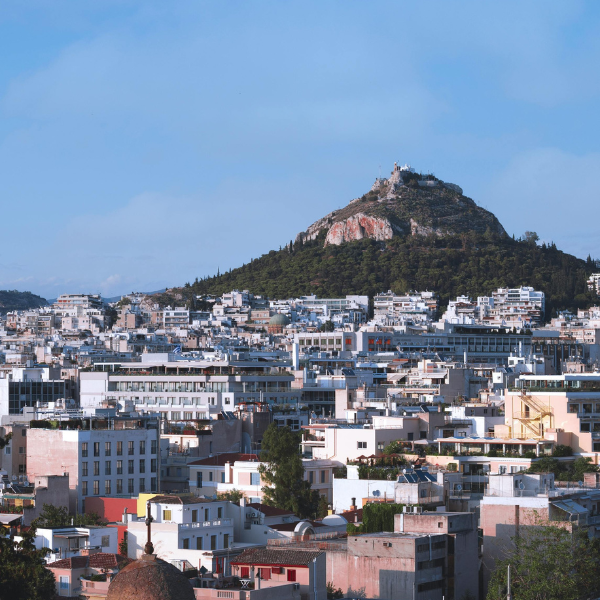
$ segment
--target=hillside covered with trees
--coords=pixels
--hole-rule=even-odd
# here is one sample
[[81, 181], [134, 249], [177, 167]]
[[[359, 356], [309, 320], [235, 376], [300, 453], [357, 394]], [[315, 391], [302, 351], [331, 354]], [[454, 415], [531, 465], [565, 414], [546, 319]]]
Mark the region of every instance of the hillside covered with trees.
[[219, 295], [233, 289], [245, 289], [274, 298], [286, 298], [312, 294], [322, 297], [337, 297], [349, 294], [366, 294], [371, 296], [389, 289], [399, 294], [411, 290], [433, 290], [439, 293], [442, 305], [458, 295], [467, 294], [473, 297], [488, 295], [498, 287], [529, 285], [546, 293], [546, 318], [554, 315], [557, 310], [585, 307], [598, 300], [587, 290], [586, 279], [597, 268], [591, 258], [585, 261], [558, 250], [554, 244], [538, 246], [536, 234], [531, 234], [521, 241], [487, 231], [484, 235], [473, 232], [458, 235], [394, 237], [383, 242], [368, 238], [339, 245], [323, 245], [324, 232], [312, 241], [292, 243], [278, 251], [272, 251], [236, 269], [187, 284], [179, 291], [189, 300], [198, 295], [212, 294]]
[[20, 292], [16, 290], [0, 290], [0, 313], [3, 314], [10, 311], [17, 310], [25, 310], [42, 307], [48, 304], [47, 300], [30, 292]]

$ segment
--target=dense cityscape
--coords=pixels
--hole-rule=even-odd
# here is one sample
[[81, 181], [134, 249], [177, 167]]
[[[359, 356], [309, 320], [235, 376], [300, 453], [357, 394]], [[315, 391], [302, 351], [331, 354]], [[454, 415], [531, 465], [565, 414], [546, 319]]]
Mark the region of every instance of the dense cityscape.
[[[196, 598], [214, 598], [214, 591], [282, 586], [278, 593], [322, 598], [355, 592], [367, 597], [400, 598], [414, 588], [417, 594], [441, 590], [447, 598], [479, 597], [497, 583], [499, 565], [507, 563], [504, 548], [522, 525], [539, 522], [594, 538], [600, 514], [600, 456], [600, 305], [546, 319], [544, 292], [526, 286], [493, 290], [477, 299], [462, 295], [441, 307], [435, 290], [319, 298], [269, 299], [245, 290], [195, 298], [199, 310], [157, 303], [164, 295], [130, 294], [108, 303], [98, 295], [61, 294], [51, 306], [7, 312], [1, 332], [0, 409], [4, 447], [0, 455], [2, 522], [18, 542], [35, 525], [33, 546], [48, 550], [45, 569], [54, 575], [57, 595], [94, 598], [107, 593], [112, 578], [125, 564], [142, 556], [147, 535], [147, 511], [152, 517], [152, 541], [158, 557], [176, 566], [194, 583]], [[600, 273], [585, 282], [596, 295]]]
[[0, 193], [3, 227], [0, 248], [0, 600], [600, 600], [600, 118], [600, 3], [589, 0], [510, 2], [258, 0], [156, 0], [3, 0], [0, 6]]

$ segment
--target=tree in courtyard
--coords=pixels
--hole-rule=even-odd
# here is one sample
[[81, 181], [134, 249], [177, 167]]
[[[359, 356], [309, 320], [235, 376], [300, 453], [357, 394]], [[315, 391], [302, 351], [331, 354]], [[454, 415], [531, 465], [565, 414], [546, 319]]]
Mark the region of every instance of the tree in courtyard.
[[234, 488], [224, 492], [217, 493], [219, 500], [223, 500], [231, 502], [239, 505], [241, 499], [244, 495], [242, 491], [241, 491]]
[[597, 597], [600, 586], [597, 575], [600, 564], [600, 548], [597, 540], [590, 540], [585, 529], [575, 528], [571, 531], [568, 522], [553, 525], [537, 517], [531, 525], [520, 525], [518, 536], [512, 537], [512, 544], [506, 551], [506, 557], [497, 562], [489, 585], [487, 600], [502, 600], [506, 597], [507, 587], [507, 566], [511, 566], [511, 590], [514, 598], [521, 600], [578, 600], [582, 598]]
[[0, 533], [0, 600], [53, 600], [56, 592], [54, 575], [45, 566], [44, 557], [49, 552], [48, 548], [37, 550], [34, 543], [35, 527], [33, 527], [22, 535], [22, 541], [15, 543], [11, 538]]
[[304, 478], [304, 467], [299, 452], [300, 434], [291, 431], [289, 427], [279, 427], [272, 422], [265, 432], [262, 441], [261, 463], [259, 470], [266, 485], [262, 488], [264, 495], [263, 500], [265, 504], [292, 511], [301, 518], [315, 517], [318, 513], [319, 501], [319, 495]]
[[42, 512], [36, 520], [37, 527], [66, 527], [71, 525], [80, 526], [100, 525], [104, 523], [96, 513], [79, 514], [71, 516], [66, 507], [62, 506], [57, 507], [53, 505], [44, 503]]

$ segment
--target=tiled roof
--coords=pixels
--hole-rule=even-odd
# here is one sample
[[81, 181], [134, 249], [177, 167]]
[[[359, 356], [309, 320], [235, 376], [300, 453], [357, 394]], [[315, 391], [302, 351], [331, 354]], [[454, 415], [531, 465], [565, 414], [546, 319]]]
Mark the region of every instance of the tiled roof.
[[258, 455], [254, 454], [232, 453], [224, 453], [210, 457], [209, 457], [195, 461], [189, 462], [188, 465], [215, 466], [223, 466], [227, 463], [232, 463], [236, 461], [254, 461], [258, 462]]
[[48, 568], [69, 569], [82, 569], [87, 567], [88, 559], [87, 555], [82, 557], [75, 557], [63, 559], [54, 562], [47, 565]]
[[309, 566], [315, 558], [323, 554], [323, 551], [305, 550], [275, 549], [267, 548], [259, 549], [250, 549], [246, 550], [232, 561], [231, 564], [271, 565], [276, 566], [284, 565], [295, 566]]
[[247, 506], [259, 511], [264, 515], [268, 517], [275, 516], [279, 516], [290, 515], [294, 514], [292, 511], [275, 507], [260, 503], [251, 503], [246, 505]]
[[97, 553], [89, 556], [89, 567], [98, 569], [105, 568], [122, 568], [131, 562], [132, 560], [122, 555], [110, 553]]
[[100, 569], [104, 568], [111, 569], [122, 568], [133, 561], [122, 555], [111, 553], [96, 553], [89, 556], [80, 556], [63, 559], [46, 565], [50, 568], [65, 569], [76, 569], [91, 568]]

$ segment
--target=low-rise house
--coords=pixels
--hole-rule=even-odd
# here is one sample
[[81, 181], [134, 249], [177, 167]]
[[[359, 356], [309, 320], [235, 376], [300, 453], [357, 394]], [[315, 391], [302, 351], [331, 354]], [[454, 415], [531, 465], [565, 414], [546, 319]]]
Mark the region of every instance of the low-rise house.
[[242, 581], [253, 585], [254, 589], [277, 588], [279, 594], [286, 595], [286, 586], [291, 586], [292, 590], [298, 590], [302, 598], [309, 600], [326, 599], [326, 566], [325, 553], [321, 551], [266, 547], [258, 549], [248, 549], [232, 561], [232, 572]]
[[100, 552], [88, 555], [62, 559], [46, 565], [46, 568], [52, 572], [56, 581], [56, 594], [60, 597], [78, 597], [84, 600], [93, 600], [105, 598], [111, 581], [120, 570], [132, 561], [126, 557], [118, 554]]

